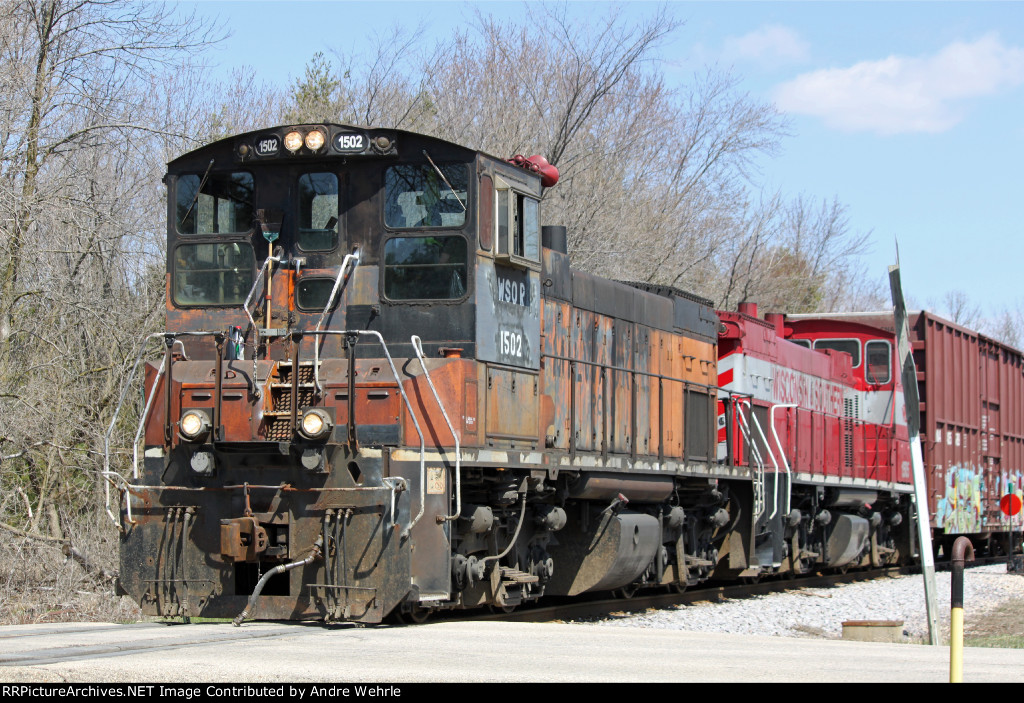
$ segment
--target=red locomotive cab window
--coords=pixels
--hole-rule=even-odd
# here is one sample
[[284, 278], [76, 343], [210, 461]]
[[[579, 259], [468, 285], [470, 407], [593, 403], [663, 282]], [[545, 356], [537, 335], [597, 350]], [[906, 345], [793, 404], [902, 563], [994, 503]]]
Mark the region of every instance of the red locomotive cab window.
[[860, 343], [858, 339], [819, 339], [814, 341], [814, 349], [819, 350], [829, 349], [849, 353], [852, 358], [852, 368], [856, 368], [860, 366], [861, 362]]
[[865, 380], [872, 384], [885, 384], [891, 381], [891, 362], [892, 354], [890, 345], [887, 341], [873, 340], [865, 343], [865, 357], [866, 361]]

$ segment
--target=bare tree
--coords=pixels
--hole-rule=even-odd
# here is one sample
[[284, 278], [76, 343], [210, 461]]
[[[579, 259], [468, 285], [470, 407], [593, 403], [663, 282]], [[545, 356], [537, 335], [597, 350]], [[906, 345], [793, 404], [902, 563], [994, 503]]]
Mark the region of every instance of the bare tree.
[[939, 313], [954, 323], [972, 329], [978, 329], [984, 322], [982, 309], [972, 301], [967, 293], [959, 289], [955, 289], [947, 292], [937, 306]]
[[[0, 513], [0, 528], [42, 544], [65, 543], [69, 554], [83, 554], [71, 541], [97, 519], [102, 439], [140, 331], [158, 326], [163, 297], [163, 208], [160, 202], [161, 142], [181, 139], [186, 127], [163, 121], [156, 89], [172, 71], [188, 69], [193, 55], [212, 39], [210, 26], [176, 16], [171, 6], [111, 0], [21, 0], [0, 4], [0, 75], [4, 81], [0, 110], [0, 495], [20, 495], [24, 500], [5, 503]], [[31, 563], [46, 566], [49, 562], [36, 558]], [[6, 552], [0, 563], [13, 564]]]

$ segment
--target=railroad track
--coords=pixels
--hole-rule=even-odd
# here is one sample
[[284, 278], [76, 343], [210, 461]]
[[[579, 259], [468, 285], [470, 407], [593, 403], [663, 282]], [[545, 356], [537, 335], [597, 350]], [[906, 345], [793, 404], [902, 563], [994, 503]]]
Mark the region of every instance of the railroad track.
[[[641, 592], [631, 598], [567, 599], [563, 602], [542, 604], [536, 607], [526, 607], [507, 613], [498, 612], [474, 616], [458, 615], [448, 616], [467, 620], [474, 619], [522, 622], [543, 622], [603, 617], [616, 612], [641, 612], [651, 608], [665, 608], [705, 601], [721, 601], [807, 588], [819, 588], [901, 575], [920, 573], [918, 566], [894, 566], [885, 568], [831, 573], [823, 573], [795, 578], [772, 578], [753, 583], [722, 585], [703, 585], [681, 592]], [[1006, 562], [1006, 557], [981, 557], [968, 566], [973, 567]], [[936, 563], [936, 570], [949, 570], [949, 562]]]
[[[242, 641], [275, 639], [321, 633], [326, 629], [339, 630], [338, 636], [351, 636], [361, 630], [361, 626], [351, 624], [327, 625], [317, 622], [247, 622], [242, 628], [227, 627], [225, 623], [208, 623], [185, 625], [179, 623], [157, 622], [131, 624], [82, 624], [0, 627], [0, 668], [51, 664], [96, 658], [125, 656], [138, 653]], [[914, 567], [892, 567], [882, 569], [808, 576], [796, 579], [772, 579], [754, 583], [704, 586], [679, 593], [641, 592], [631, 598], [574, 599], [547, 603], [539, 607], [524, 607], [509, 613], [476, 613], [457, 611], [439, 614], [436, 619], [447, 621], [477, 621], [546, 622], [604, 617], [617, 612], [634, 612], [702, 601], [721, 601], [767, 594], [787, 590], [822, 587], [920, 572]], [[977, 566], [1006, 559], [979, 559]], [[111, 634], [119, 635], [111, 642]]]

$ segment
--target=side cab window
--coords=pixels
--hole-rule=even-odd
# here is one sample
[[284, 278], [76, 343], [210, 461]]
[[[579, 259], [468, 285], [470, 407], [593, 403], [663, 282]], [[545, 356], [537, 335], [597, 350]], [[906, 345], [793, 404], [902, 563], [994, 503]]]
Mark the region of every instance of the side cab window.
[[538, 268], [540, 259], [540, 226], [539, 201], [531, 196], [517, 191], [499, 177], [495, 179], [494, 233], [495, 237], [495, 257], [498, 261], [522, 268]]

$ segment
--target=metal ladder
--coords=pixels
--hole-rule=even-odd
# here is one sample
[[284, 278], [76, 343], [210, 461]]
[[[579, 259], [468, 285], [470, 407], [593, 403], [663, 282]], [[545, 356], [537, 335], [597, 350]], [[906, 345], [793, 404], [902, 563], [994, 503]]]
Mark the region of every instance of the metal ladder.
[[749, 400], [740, 399], [734, 402], [739, 426], [744, 439], [750, 450], [750, 455], [753, 459], [752, 466], [752, 481], [754, 492], [754, 504], [753, 509], [755, 521], [765, 513], [765, 462], [760, 450], [752, 435], [749, 422], [743, 412], [743, 407], [746, 406], [749, 412], [750, 419], [757, 431], [774, 465], [775, 461], [758, 420], [754, 414]]

